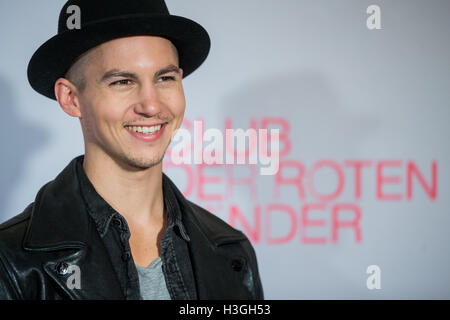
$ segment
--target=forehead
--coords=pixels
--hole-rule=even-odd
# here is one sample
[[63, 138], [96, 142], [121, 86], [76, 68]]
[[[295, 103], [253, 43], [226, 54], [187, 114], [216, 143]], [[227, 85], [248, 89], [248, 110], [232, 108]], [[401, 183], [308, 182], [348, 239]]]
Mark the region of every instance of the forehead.
[[88, 63], [92, 68], [104, 70], [112, 68], [158, 68], [166, 66], [169, 64], [178, 65], [178, 53], [176, 48], [170, 40], [161, 37], [153, 36], [136, 36], [116, 39], [104, 43], [93, 49], [86, 55], [86, 60], [94, 63]]

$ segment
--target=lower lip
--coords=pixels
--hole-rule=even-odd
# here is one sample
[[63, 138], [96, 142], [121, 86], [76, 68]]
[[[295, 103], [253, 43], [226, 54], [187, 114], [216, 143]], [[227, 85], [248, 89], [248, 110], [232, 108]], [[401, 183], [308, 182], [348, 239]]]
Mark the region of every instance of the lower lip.
[[132, 131], [125, 128], [126, 132], [127, 131], [133, 136], [138, 139], [142, 141], [148, 142], [152, 142], [157, 140], [157, 139], [161, 137], [166, 126], [166, 124], [165, 124], [163, 125], [162, 125], [161, 129], [154, 134], [146, 134]]

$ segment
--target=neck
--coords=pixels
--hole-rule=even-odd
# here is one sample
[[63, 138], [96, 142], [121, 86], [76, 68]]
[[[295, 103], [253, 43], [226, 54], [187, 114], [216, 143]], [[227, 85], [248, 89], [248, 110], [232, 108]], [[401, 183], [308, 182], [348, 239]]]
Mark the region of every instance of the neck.
[[136, 222], [141, 224], [153, 221], [159, 221], [163, 220], [164, 206], [162, 184], [162, 163], [147, 169], [138, 170], [115, 160], [106, 154], [102, 153], [93, 155], [92, 153], [86, 152], [83, 164], [84, 171], [96, 190], [102, 198], [106, 201], [129, 222]]

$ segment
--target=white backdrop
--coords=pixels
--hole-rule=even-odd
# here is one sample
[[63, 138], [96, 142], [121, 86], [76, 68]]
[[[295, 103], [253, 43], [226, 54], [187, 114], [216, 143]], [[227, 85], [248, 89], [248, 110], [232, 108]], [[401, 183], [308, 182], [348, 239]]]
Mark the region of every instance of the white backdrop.
[[[278, 176], [260, 176], [247, 166], [191, 166], [175, 168], [166, 163], [166, 171], [190, 199], [206, 207], [247, 234], [255, 245], [266, 299], [375, 299], [450, 298], [449, 167], [449, 122], [450, 48], [448, 36], [450, 1], [362, 0], [331, 1], [282, 0], [211, 1], [207, 0], [166, 0], [171, 13], [188, 17], [197, 21], [207, 29], [212, 39], [211, 53], [204, 65], [184, 81], [187, 102], [186, 125], [201, 118], [206, 128], [224, 129], [227, 118], [234, 128], [262, 127], [265, 123], [282, 131], [283, 167]], [[0, 194], [0, 222], [22, 211], [34, 198], [39, 188], [58, 174], [72, 158], [83, 153], [82, 136], [78, 121], [67, 116], [54, 102], [34, 92], [28, 84], [26, 76], [27, 63], [37, 47], [56, 33], [57, 18], [64, 1], [50, 0], [0, 0], [0, 88], [2, 160]], [[381, 30], [368, 30], [366, 9], [373, 3], [381, 8]], [[376, 264], [381, 271], [381, 288], [370, 290], [366, 287], [367, 268]], [[358, 180], [356, 164], [363, 165]], [[234, 179], [243, 179], [239, 186]], [[345, 221], [354, 223], [345, 227]]]

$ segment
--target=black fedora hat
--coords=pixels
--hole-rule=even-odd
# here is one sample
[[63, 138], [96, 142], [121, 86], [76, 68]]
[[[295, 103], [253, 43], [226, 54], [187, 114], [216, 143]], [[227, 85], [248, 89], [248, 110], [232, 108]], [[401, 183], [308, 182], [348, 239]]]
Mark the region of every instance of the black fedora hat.
[[[64, 76], [77, 58], [87, 51], [105, 42], [119, 38], [140, 35], [152, 35], [159, 36], [169, 39], [178, 50], [180, 66], [184, 70], [183, 77], [188, 76], [201, 65], [208, 55], [210, 48], [210, 39], [206, 30], [196, 22], [186, 18], [170, 14], [164, 0], [69, 0], [64, 6], [60, 13], [58, 27], [58, 34], [47, 41], [33, 54], [28, 66], [28, 79], [32, 87], [38, 92], [52, 99], [56, 99], [54, 92], [54, 85], [57, 79]], [[79, 18], [80, 24], [74, 23], [77, 13]]]

